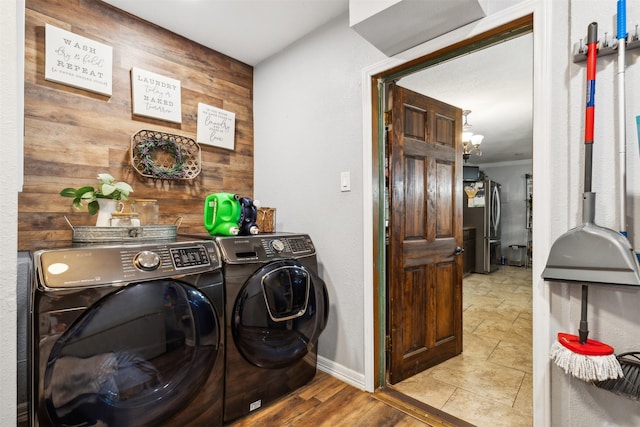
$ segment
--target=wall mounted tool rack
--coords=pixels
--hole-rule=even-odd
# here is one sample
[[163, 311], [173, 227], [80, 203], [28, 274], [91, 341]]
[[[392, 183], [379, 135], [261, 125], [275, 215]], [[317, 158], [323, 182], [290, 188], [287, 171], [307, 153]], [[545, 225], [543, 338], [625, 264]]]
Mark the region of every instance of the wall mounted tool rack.
[[[597, 48], [598, 46], [597, 55], [599, 57], [615, 54], [617, 52], [618, 40], [615, 36], [608, 36], [608, 33], [604, 33], [604, 40], [598, 41]], [[584, 38], [573, 45], [573, 63], [586, 62], [587, 56], [587, 46], [584, 42]], [[635, 32], [632, 34], [627, 34], [626, 40], [626, 51], [634, 49], [640, 48], [640, 37], [638, 25], [635, 25]]]

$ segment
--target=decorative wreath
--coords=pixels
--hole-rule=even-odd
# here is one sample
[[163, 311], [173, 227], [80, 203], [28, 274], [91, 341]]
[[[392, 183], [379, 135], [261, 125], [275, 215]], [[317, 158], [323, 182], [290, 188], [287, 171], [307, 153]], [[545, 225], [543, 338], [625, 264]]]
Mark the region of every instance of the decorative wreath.
[[[185, 172], [185, 165], [181, 148], [175, 141], [168, 139], [156, 139], [148, 138], [139, 143], [137, 147], [139, 151], [140, 163], [144, 168], [144, 172], [159, 178], [170, 179], [182, 178]], [[153, 159], [153, 153], [157, 150], [162, 150], [170, 154], [173, 158], [173, 164], [169, 167], [156, 164]]]

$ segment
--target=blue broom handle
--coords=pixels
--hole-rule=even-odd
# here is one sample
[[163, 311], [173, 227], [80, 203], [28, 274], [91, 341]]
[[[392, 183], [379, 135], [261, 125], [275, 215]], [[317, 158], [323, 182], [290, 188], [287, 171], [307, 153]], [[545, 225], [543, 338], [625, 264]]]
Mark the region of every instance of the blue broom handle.
[[617, 75], [618, 87], [618, 139], [617, 143], [618, 153], [618, 168], [617, 168], [619, 187], [619, 231], [623, 236], [627, 237], [627, 204], [626, 195], [627, 191], [626, 160], [626, 145], [627, 141], [626, 128], [625, 74], [626, 39], [627, 35], [626, 24], [626, 0], [618, 0], [617, 5], [617, 19], [618, 63]]
[[617, 38], [618, 40], [622, 39], [626, 39], [626, 0], [618, 0], [617, 3]]

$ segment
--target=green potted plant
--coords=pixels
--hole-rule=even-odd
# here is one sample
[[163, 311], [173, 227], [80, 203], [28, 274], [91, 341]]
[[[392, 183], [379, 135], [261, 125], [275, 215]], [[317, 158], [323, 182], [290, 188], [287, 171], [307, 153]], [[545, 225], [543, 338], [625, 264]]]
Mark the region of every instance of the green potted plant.
[[100, 201], [106, 199], [112, 200], [114, 207], [119, 201], [128, 200], [128, 194], [134, 191], [131, 186], [125, 182], [116, 182], [112, 175], [105, 173], [100, 173], [97, 178], [100, 182], [97, 187], [97, 189], [92, 186], [85, 186], [77, 189], [73, 188], [64, 188], [60, 193], [61, 196], [73, 198], [72, 206], [79, 210], [83, 208], [83, 203], [87, 203], [88, 212], [93, 215], [99, 212], [100, 208]]

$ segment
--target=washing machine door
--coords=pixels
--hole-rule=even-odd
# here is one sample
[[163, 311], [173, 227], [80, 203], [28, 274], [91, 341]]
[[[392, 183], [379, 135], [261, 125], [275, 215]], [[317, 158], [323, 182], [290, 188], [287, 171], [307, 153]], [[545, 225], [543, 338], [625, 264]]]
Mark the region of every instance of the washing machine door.
[[232, 319], [232, 332], [235, 345], [247, 361], [260, 368], [280, 368], [288, 366], [296, 362], [307, 354], [311, 346], [316, 346], [319, 335], [325, 327], [328, 315], [328, 296], [324, 282], [313, 272], [295, 260], [285, 260], [271, 263], [260, 269], [244, 284], [234, 305]]
[[103, 298], [84, 312], [62, 335], [53, 346], [44, 371], [43, 396], [46, 415], [52, 426], [115, 426], [119, 427], [160, 425], [187, 405], [199, 391], [207, 379], [219, 352], [221, 326], [210, 301], [199, 290], [174, 280], [157, 280], [128, 286]]

